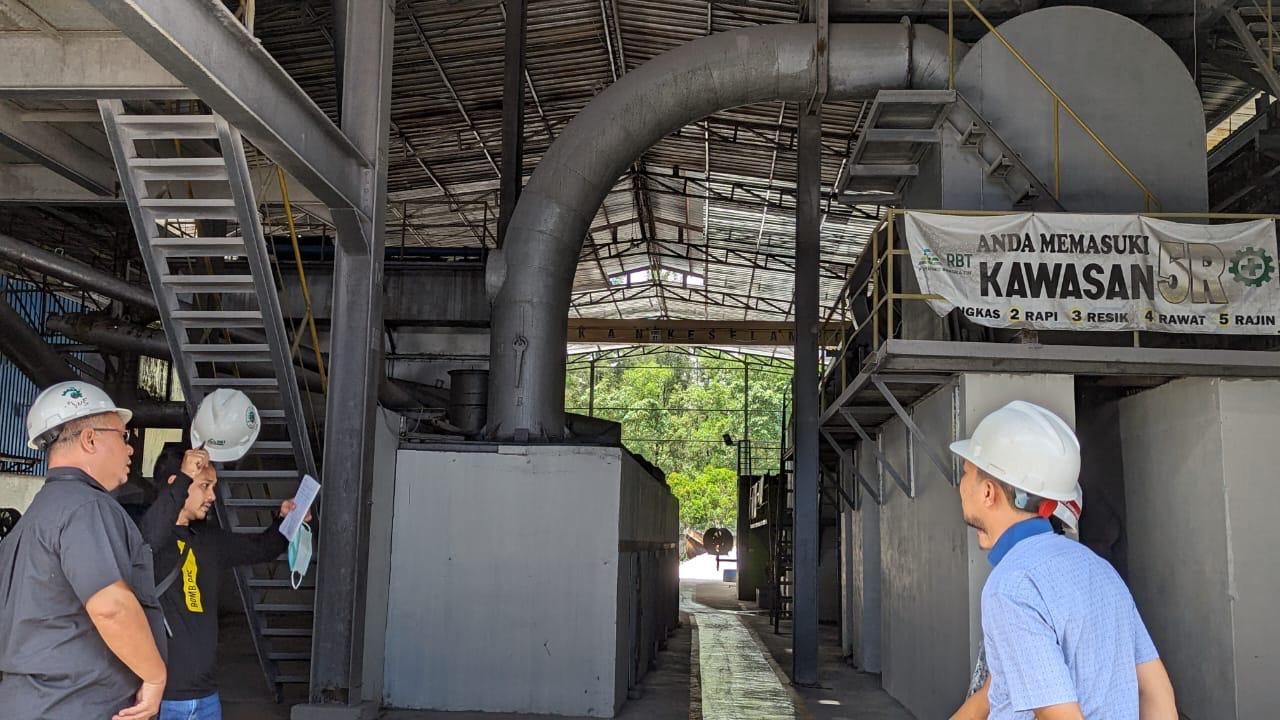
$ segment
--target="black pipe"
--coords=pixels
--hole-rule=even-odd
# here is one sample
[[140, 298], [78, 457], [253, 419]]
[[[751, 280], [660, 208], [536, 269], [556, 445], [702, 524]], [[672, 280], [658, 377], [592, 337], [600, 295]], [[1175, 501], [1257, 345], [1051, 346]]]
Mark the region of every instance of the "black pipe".
[[0, 351], [13, 362], [15, 366], [37, 386], [43, 388], [63, 381], [80, 379], [74, 371], [13, 308], [4, 298], [0, 295], [0, 336], [3, 340], [0, 344]]
[[154, 296], [149, 288], [134, 285], [73, 259], [50, 252], [0, 232], [0, 257], [15, 263], [22, 267], [55, 277], [87, 290], [91, 290], [128, 304], [156, 311], [157, 305]]

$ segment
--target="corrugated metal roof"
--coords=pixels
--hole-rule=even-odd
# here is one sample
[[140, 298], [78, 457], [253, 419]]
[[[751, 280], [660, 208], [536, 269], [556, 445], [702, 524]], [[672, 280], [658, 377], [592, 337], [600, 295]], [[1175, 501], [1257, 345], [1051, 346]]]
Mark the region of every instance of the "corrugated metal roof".
[[[684, 127], [655, 144], [616, 184], [598, 211], [579, 261], [572, 312], [579, 315], [784, 320], [791, 310], [797, 107], [776, 102], [726, 110]], [[389, 181], [388, 243], [445, 247], [494, 247], [497, 229], [505, 12], [502, 0], [400, 0], [396, 26]], [[747, 26], [798, 21], [804, 0], [532, 0], [528, 12], [525, 176], [530, 175], [552, 141], [593, 97], [627, 71], [694, 38]], [[260, 0], [255, 30], [266, 48], [332, 118], [337, 116], [330, 0]], [[1207, 121], [1212, 125], [1255, 92], [1244, 81], [1212, 64], [1250, 66], [1239, 43], [1221, 21], [1191, 34], [1190, 0], [1134, 17], [1175, 43], [1193, 42]], [[853, 208], [827, 202], [824, 208], [822, 302], [834, 298], [845, 269], [855, 260], [875, 222], [875, 207]], [[833, 19], [857, 22], [896, 22], [902, 14], [945, 28], [946, 0], [832, 0]], [[835, 186], [866, 104], [851, 101], [824, 106], [823, 184]], [[111, 262], [92, 241], [129, 232], [127, 216], [117, 209], [60, 209], [58, 217], [70, 224], [79, 217], [86, 244], [74, 252], [88, 260]], [[47, 225], [29, 220], [50, 210], [0, 209], [13, 233]], [[995, 9], [1031, 9], [1050, 2], [981, 0], [980, 7]], [[956, 25], [960, 39], [973, 40], [986, 29], [963, 16]], [[654, 278], [628, 286], [616, 284], [621, 276], [646, 271]], [[1251, 24], [1260, 20], [1252, 3], [1242, 0], [1239, 10]], [[319, 224], [301, 228], [319, 234]]]

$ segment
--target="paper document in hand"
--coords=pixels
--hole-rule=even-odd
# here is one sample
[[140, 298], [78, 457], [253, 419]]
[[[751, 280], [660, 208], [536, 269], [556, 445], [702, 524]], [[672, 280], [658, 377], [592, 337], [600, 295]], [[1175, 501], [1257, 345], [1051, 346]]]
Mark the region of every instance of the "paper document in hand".
[[296, 506], [293, 511], [286, 515], [279, 528], [283, 536], [291, 542], [310, 509], [322, 486], [311, 475], [305, 475], [302, 480], [296, 493], [294, 499]]

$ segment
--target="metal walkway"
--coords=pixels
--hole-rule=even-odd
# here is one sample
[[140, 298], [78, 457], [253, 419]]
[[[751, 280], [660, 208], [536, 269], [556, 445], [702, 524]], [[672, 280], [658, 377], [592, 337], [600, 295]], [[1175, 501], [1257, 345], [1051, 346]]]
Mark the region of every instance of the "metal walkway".
[[[209, 391], [228, 386], [248, 393], [261, 413], [262, 431], [250, 454], [232, 466], [219, 468], [217, 515], [222, 526], [235, 533], [259, 533], [272, 523], [272, 511], [293, 494], [303, 473], [317, 475], [315, 456], [280, 308], [275, 277], [261, 227], [240, 134], [218, 115], [129, 115], [120, 101], [102, 100], [99, 107], [130, 213], [190, 415]], [[265, 565], [234, 570], [259, 661], [272, 692], [279, 700], [286, 684], [308, 684], [314, 588], [291, 589], [287, 562], [282, 559]]]
[[984, 174], [1005, 187], [1013, 208], [1023, 210], [1062, 211], [1061, 207], [1050, 190], [967, 101], [956, 90], [885, 90], [878, 93], [869, 110], [865, 126], [850, 155], [849, 170], [838, 189], [840, 200], [846, 203], [902, 203], [907, 186], [920, 172], [919, 165], [930, 148], [942, 144], [945, 133], [951, 133], [966, 157], [979, 164]]

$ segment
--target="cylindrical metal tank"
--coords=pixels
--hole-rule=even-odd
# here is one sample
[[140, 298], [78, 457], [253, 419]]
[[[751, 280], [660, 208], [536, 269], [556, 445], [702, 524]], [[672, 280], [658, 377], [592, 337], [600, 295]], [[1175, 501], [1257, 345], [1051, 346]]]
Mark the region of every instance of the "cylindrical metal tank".
[[470, 435], [478, 434], [484, 427], [486, 420], [488, 392], [488, 378], [489, 374], [487, 370], [454, 370], [449, 372], [450, 378], [450, 396], [448, 410], [448, 416], [451, 424]]

